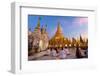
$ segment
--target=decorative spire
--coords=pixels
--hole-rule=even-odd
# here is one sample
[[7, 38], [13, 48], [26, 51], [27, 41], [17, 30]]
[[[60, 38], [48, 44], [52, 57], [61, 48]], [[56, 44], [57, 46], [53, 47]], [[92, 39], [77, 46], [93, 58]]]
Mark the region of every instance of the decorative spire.
[[81, 35], [80, 36], [80, 42], [83, 43], [84, 42]]
[[38, 22], [36, 28], [36, 29], [40, 29], [40, 22], [41, 18], [40, 17], [38, 18]]
[[60, 22], [58, 22], [57, 30], [54, 36], [56, 38], [64, 38], [63, 34], [61, 29]]
[[60, 22], [58, 22], [57, 30], [56, 33], [58, 34], [62, 34], [62, 31], [60, 26]]

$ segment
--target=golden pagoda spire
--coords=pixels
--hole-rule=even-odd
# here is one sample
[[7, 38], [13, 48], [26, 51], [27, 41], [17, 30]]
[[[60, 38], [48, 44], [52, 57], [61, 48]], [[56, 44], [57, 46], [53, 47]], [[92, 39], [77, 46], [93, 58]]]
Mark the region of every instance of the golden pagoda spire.
[[58, 25], [56, 33], [58, 34], [62, 34], [62, 31], [60, 26], [60, 22], [58, 22]]
[[61, 29], [60, 22], [58, 22], [57, 30], [55, 34], [55, 37], [61, 37], [59, 38], [63, 37], [63, 34]]
[[36, 29], [40, 29], [40, 16], [38, 19], [38, 23], [37, 24]]

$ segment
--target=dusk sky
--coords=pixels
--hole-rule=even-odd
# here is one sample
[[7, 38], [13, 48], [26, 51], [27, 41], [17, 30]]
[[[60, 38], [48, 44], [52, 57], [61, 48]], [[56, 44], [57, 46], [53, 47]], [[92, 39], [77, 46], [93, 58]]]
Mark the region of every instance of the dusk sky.
[[37, 24], [39, 17], [41, 18], [40, 21], [40, 25], [41, 27], [47, 25], [47, 31], [49, 35], [50, 39], [53, 35], [54, 37], [54, 35], [56, 31], [57, 25], [58, 27], [58, 22], [60, 22], [62, 31], [65, 37], [72, 38], [72, 37], [76, 38], [80, 36], [81, 34], [83, 38], [84, 37], [87, 37], [88, 35], [88, 17], [84, 17], [74, 16], [45, 16], [41, 15], [43, 16], [37, 15], [28, 15], [28, 28], [32, 31], [34, 31], [34, 29], [37, 25]]

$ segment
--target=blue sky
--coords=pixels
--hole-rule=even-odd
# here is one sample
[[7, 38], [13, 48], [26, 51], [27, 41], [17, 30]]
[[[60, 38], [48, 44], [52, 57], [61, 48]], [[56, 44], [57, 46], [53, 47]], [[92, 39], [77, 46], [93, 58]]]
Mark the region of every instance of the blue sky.
[[55, 34], [57, 26], [58, 26], [58, 22], [60, 22], [62, 31], [65, 37], [71, 38], [74, 37], [76, 38], [80, 36], [81, 34], [83, 37], [87, 37], [88, 33], [88, 17], [84, 17], [74, 16], [50, 16], [36, 15], [28, 15], [28, 28], [32, 31], [34, 31], [34, 29], [37, 25], [37, 24], [39, 17], [41, 18], [40, 23], [40, 25], [41, 27], [47, 25], [47, 31], [49, 35], [50, 38]]

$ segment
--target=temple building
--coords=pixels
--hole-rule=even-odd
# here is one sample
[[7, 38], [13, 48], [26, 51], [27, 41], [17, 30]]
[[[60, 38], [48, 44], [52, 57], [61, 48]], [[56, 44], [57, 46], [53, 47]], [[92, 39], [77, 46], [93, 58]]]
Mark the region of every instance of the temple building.
[[57, 48], [61, 47], [64, 47], [69, 45], [69, 41], [68, 38], [64, 37], [61, 27], [60, 23], [58, 21], [58, 24], [57, 29], [55, 34], [49, 41], [49, 47], [54, 48], [59, 47]]
[[88, 39], [86, 40], [83, 39], [81, 35], [80, 34], [80, 38], [78, 39], [73, 38], [75, 37], [68, 39], [68, 38], [64, 36], [63, 31], [59, 22], [58, 21], [57, 29], [53, 37], [50, 39], [49, 38], [46, 28], [47, 27], [42, 27], [41, 29], [40, 24], [41, 26], [40, 21], [40, 19], [38, 19], [37, 25], [34, 30], [33, 32], [29, 30], [28, 33], [28, 51], [29, 55], [34, 55], [32, 54], [39, 52], [48, 50], [46, 49], [49, 48], [61, 48], [68, 47], [72, 47], [72, 48], [77, 46], [78, 43], [79, 47], [84, 48], [82, 49], [87, 49], [88, 47]]
[[40, 24], [40, 19], [38, 19], [38, 21], [37, 25], [34, 30], [33, 32], [28, 31], [28, 44], [30, 53], [40, 52], [46, 50], [48, 48], [49, 40], [48, 33], [46, 32], [46, 28], [42, 27], [41, 29]]

